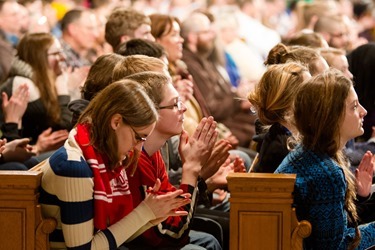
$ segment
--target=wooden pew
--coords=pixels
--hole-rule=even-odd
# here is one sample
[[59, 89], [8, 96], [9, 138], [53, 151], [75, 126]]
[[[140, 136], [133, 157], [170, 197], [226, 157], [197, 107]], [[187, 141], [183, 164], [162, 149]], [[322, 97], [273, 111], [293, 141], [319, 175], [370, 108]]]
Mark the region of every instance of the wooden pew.
[[292, 194], [294, 186], [296, 175], [292, 174], [274, 174], [252, 173], [232, 173], [227, 176], [229, 190], [231, 195], [230, 200], [231, 205], [230, 214], [230, 250], [296, 250], [302, 249], [303, 239], [309, 236], [311, 232], [311, 224], [307, 221], [298, 222], [296, 216], [295, 211], [292, 207], [293, 199]]
[[56, 220], [51, 218], [46, 219], [42, 218], [41, 209], [40, 205], [38, 204], [39, 188], [41, 182], [42, 172], [38, 171], [0, 171], [0, 248], [10, 250], [42, 250], [49, 249], [48, 236], [56, 227]]

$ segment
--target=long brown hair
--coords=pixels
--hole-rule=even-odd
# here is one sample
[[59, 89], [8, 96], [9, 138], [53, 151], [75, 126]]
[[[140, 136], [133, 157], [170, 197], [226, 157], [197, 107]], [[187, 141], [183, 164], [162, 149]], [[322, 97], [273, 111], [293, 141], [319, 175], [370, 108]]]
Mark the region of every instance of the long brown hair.
[[58, 94], [55, 86], [56, 76], [52, 69], [50, 69], [48, 61], [48, 49], [53, 45], [55, 37], [48, 33], [33, 33], [31, 34], [26, 34], [20, 41], [17, 47], [18, 57], [23, 61], [29, 64], [33, 70], [33, 81], [40, 93], [40, 98], [46, 110], [49, 119], [52, 123], [51, 125], [59, 123], [60, 117], [60, 108], [58, 102]]
[[355, 249], [358, 245], [360, 241], [360, 233], [358, 229], [357, 219], [358, 219], [356, 208], [354, 201], [356, 194], [354, 177], [350, 171], [348, 162], [344, 156], [340, 143], [340, 127], [345, 116], [346, 102], [350, 90], [352, 86], [352, 82], [348, 79], [339, 71], [335, 69], [331, 69], [309, 79], [301, 86], [296, 94], [294, 109], [294, 117], [297, 129], [300, 133], [299, 139], [302, 143], [303, 147], [309, 150], [326, 154], [337, 162], [344, 172], [347, 185], [345, 204], [345, 208], [348, 213], [349, 219], [356, 227], [356, 234], [354, 240], [348, 249]]
[[90, 124], [90, 143], [101, 153], [107, 156], [108, 158], [109, 167], [112, 169], [116, 167], [117, 163], [121, 160], [118, 154], [118, 143], [116, 135], [111, 126], [111, 120], [114, 114], [121, 114], [124, 123], [136, 128], [150, 125], [156, 121], [158, 117], [158, 113], [153, 102], [145, 92], [143, 87], [134, 81], [128, 80], [121, 80], [111, 84], [98, 93], [90, 102], [89, 105], [79, 118], [78, 123], [85, 123]]

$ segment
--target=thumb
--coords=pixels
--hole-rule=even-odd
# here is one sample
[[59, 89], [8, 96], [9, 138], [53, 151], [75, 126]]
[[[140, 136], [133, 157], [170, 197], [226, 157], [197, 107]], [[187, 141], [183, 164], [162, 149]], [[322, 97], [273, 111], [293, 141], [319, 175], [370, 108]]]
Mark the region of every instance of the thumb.
[[187, 144], [189, 140], [188, 140], [189, 138], [188, 133], [184, 130], [183, 130], [180, 136], [180, 141], [179, 148], [181, 149]]
[[52, 129], [50, 126], [49, 128], [43, 131], [42, 134], [46, 136], [46, 135], [50, 135], [52, 131]]
[[30, 141], [30, 139], [28, 138], [21, 138], [23, 139], [18, 139], [18, 146], [26, 146]]
[[159, 178], [157, 178], [154, 185], [153, 190], [154, 191], [159, 191], [161, 184], [161, 182]]

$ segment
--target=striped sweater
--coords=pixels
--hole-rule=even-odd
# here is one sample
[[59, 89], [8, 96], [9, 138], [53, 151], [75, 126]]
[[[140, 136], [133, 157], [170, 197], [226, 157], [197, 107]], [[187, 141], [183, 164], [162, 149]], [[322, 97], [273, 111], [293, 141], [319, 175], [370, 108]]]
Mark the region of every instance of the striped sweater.
[[[139, 204], [136, 208], [126, 216], [103, 231], [96, 231], [94, 228], [94, 189], [93, 174], [91, 169], [85, 160], [81, 150], [74, 137], [77, 131], [73, 129], [63, 147], [58, 150], [47, 160], [43, 164], [42, 168], [43, 174], [41, 187], [40, 202], [42, 205], [42, 212], [45, 217], [54, 217], [58, 221], [57, 228], [50, 236], [50, 245], [52, 249], [115, 249], [125, 242], [129, 241], [149, 228], [153, 225], [149, 221], [155, 219], [155, 216], [149, 207], [143, 202]], [[127, 181], [126, 171], [122, 171], [123, 179]], [[111, 183], [113, 188], [113, 192], [116, 193], [116, 183]], [[123, 195], [131, 195], [129, 192]], [[133, 206], [132, 202], [129, 206]]]

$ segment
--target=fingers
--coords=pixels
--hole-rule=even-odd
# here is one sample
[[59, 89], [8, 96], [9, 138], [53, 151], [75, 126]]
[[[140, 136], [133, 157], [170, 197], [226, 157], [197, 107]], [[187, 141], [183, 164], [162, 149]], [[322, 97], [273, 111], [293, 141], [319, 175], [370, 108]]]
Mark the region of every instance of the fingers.
[[17, 139], [13, 141], [16, 141], [17, 146], [22, 147], [28, 146], [27, 145], [30, 141], [30, 139], [28, 138], [23, 138], [21, 139]]
[[215, 143], [217, 136], [217, 132], [215, 131], [217, 124], [214, 120], [212, 116], [211, 116], [207, 118], [203, 118], [197, 128], [194, 134], [195, 137], [196, 135], [196, 139], [202, 139], [206, 142], [205, 143], [211, 144], [209, 143]]
[[153, 188], [154, 191], [159, 191], [161, 184], [160, 180], [161, 179], [157, 178], [155, 184]]
[[200, 122], [197, 127], [196, 130], [195, 130], [193, 135], [192, 138], [197, 139], [198, 139], [204, 126], [207, 121], [208, 118], [204, 117]]
[[2, 93], [2, 104], [3, 110], [4, 108], [8, 103], [8, 97], [7, 93], [3, 92]]
[[50, 126], [49, 128], [43, 131], [40, 135], [45, 136], [47, 136], [51, 134], [52, 130], [52, 129]]
[[363, 171], [364, 171], [368, 172], [372, 170], [374, 166], [373, 156], [371, 152], [369, 151], [367, 151], [364, 155], [358, 167], [358, 170]]
[[7, 140], [4, 138], [5, 139], [0, 139], [0, 146], [4, 146], [6, 144]]
[[167, 215], [170, 216], [187, 216], [188, 214], [188, 212], [186, 211], [172, 211]]

